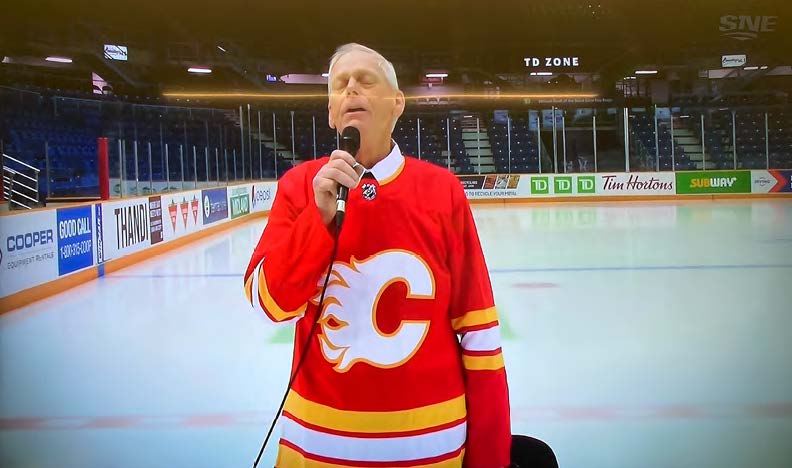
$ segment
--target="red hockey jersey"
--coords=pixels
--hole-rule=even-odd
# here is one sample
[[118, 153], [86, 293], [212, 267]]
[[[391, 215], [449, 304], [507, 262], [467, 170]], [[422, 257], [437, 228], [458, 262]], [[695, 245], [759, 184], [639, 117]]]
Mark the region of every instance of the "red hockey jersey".
[[[270, 216], [245, 275], [245, 289], [252, 306], [276, 322], [296, 321], [295, 362], [307, 342], [310, 350], [285, 404], [277, 463], [280, 468], [315, 467], [450, 467], [491, 468], [508, 466], [511, 439], [507, 382], [501, 351], [499, 326], [489, 278], [473, 218], [461, 184], [454, 175], [438, 166], [403, 156], [396, 145], [391, 153], [372, 168], [356, 189], [350, 190], [346, 216], [322, 311], [317, 306], [333, 245], [333, 230], [323, 225], [313, 197], [312, 180], [327, 158], [306, 162], [291, 170], [281, 179]], [[307, 336], [318, 313], [316, 336]]]

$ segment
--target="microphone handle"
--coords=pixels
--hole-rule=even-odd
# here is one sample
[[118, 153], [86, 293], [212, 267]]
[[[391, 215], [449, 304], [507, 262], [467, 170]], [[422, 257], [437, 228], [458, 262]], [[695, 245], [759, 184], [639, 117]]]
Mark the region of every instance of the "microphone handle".
[[337, 210], [335, 216], [336, 227], [339, 231], [341, 227], [345, 218], [346, 204], [348, 197], [348, 188], [340, 184], [339, 184], [338, 188], [337, 199]]
[[346, 204], [347, 199], [348, 201], [348, 195], [349, 189], [345, 186], [339, 183], [337, 194], [337, 211], [345, 212]]

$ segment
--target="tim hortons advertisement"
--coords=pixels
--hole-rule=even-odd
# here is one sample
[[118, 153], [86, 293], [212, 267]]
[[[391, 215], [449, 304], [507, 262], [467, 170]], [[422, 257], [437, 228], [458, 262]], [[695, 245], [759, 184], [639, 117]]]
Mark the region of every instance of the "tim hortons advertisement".
[[597, 174], [597, 193], [604, 195], [676, 195], [675, 173], [669, 172], [666, 173], [636, 173], [626, 174], [622, 173], [608, 174]]
[[57, 249], [56, 214], [54, 210], [48, 210], [0, 217], [0, 272], [0, 298], [57, 278], [58, 274], [58, 258]]

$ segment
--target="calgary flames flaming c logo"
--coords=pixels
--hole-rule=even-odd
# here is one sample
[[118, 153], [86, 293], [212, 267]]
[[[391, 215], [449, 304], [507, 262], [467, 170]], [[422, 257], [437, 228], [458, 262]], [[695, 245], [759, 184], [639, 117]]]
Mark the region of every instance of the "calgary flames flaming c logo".
[[[418, 255], [402, 250], [387, 250], [359, 262], [353, 257], [350, 263], [336, 262], [333, 267], [327, 289], [324, 306], [319, 319], [321, 330], [319, 337], [322, 351], [326, 359], [333, 364], [336, 371], [346, 373], [356, 362], [364, 362], [376, 367], [385, 368], [397, 367], [405, 363], [418, 351], [428, 332], [430, 321], [403, 320], [394, 333], [386, 334], [379, 329], [376, 317], [379, 299], [390, 285], [402, 281], [407, 287], [407, 299], [433, 299], [435, 294], [434, 278], [427, 264]], [[318, 294], [312, 301], [318, 303]]]

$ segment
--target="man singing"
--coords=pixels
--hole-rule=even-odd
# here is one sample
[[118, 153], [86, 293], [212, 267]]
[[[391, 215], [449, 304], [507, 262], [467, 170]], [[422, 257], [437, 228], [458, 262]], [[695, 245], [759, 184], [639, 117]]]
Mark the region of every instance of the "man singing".
[[[355, 43], [341, 46], [331, 59], [329, 71], [329, 125], [340, 132], [350, 125], [359, 129], [361, 145], [356, 157], [338, 149], [327, 158], [301, 163], [282, 177], [267, 225], [245, 273], [245, 289], [252, 306], [275, 322], [297, 321], [293, 370], [305, 346], [309, 347], [304, 363], [295, 379], [284, 408], [276, 467], [449, 467], [492, 468], [509, 466], [511, 437], [507, 381], [501, 349], [499, 325], [488, 273], [473, 218], [461, 184], [451, 172], [402, 154], [390, 136], [406, 105], [392, 64], [377, 52]], [[334, 244], [337, 188], [340, 184], [350, 188], [344, 223], [321, 311], [317, 308]], [[314, 320], [319, 320], [314, 334], [309, 336]]]

